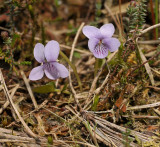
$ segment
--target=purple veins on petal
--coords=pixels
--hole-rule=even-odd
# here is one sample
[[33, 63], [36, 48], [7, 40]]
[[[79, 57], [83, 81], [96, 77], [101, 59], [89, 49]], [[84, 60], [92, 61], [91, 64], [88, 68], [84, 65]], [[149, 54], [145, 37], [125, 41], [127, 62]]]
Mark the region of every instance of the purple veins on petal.
[[93, 52], [95, 48], [99, 42], [99, 39], [94, 38], [90, 38], [92, 39], [89, 39], [88, 44], [88, 46], [91, 52]]
[[91, 38], [93, 39], [89, 39], [88, 46], [90, 50], [94, 55], [96, 58], [105, 58], [108, 54], [108, 50], [106, 46], [104, 46], [106, 45], [102, 43], [102, 41], [95, 38]]
[[63, 65], [57, 62], [55, 62], [54, 65], [58, 71], [59, 75], [59, 77], [64, 78], [68, 77], [69, 73], [67, 68]]
[[53, 41], [49, 41], [45, 47], [41, 43], [37, 43], [34, 49], [34, 55], [36, 60], [40, 63], [42, 63], [42, 65], [37, 67], [33, 68], [31, 72], [30, 71], [29, 79], [35, 81], [33, 80], [38, 80], [42, 78], [44, 74], [45, 73], [48, 78], [54, 80], [59, 78], [60, 77], [64, 78], [68, 76], [69, 75], [68, 72], [67, 68], [63, 65], [55, 61], [57, 60], [59, 53], [60, 49], [59, 44], [57, 41], [51, 40]]
[[108, 50], [104, 44], [102, 43], [100, 43], [96, 45], [94, 50], [93, 53], [95, 57], [100, 58], [101, 58], [101, 59], [106, 57], [108, 54]]
[[29, 79], [33, 81], [41, 79], [44, 75], [43, 66], [39, 66], [34, 68], [33, 68], [30, 73], [29, 78]]
[[112, 23], [108, 24], [106, 24], [100, 27], [100, 29], [97, 28], [93, 26], [85, 26], [82, 31], [83, 31], [83, 33], [88, 39], [89, 37], [88, 46], [90, 50], [94, 55], [97, 58], [105, 58], [108, 54], [108, 49], [111, 52], [113, 52], [117, 50], [119, 48], [120, 44], [119, 40], [115, 38], [112, 38], [113, 33], [114, 35], [115, 29]]
[[59, 78], [59, 77], [63, 78], [68, 77], [68, 73], [69, 75], [67, 68], [63, 65], [56, 62], [52, 62], [44, 64], [44, 71], [47, 77], [50, 79], [54, 80]]
[[59, 74], [57, 69], [55, 68], [54, 64], [49, 63], [45, 63], [44, 66], [44, 71], [47, 77], [50, 79], [54, 80], [59, 78]]

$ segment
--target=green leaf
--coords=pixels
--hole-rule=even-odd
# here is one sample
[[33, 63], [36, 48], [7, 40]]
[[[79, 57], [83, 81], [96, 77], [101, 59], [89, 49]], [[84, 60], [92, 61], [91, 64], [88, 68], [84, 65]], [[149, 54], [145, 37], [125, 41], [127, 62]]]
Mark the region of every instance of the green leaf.
[[55, 92], [55, 87], [53, 85], [49, 84], [47, 85], [45, 85], [33, 88], [33, 90], [32, 88], [33, 92], [44, 94], [46, 93]]
[[99, 96], [97, 95], [95, 95], [93, 104], [91, 108], [92, 111], [96, 111], [97, 110], [97, 106], [99, 101]]
[[13, 33], [11, 45], [13, 47], [15, 44], [18, 39], [19, 41], [21, 37], [20, 36], [20, 35], [15, 33], [14, 35]]
[[53, 145], [53, 140], [52, 136], [48, 136], [48, 143], [51, 145]]
[[54, 3], [57, 8], [59, 5], [59, 1], [58, 0], [54, 0]]
[[63, 92], [64, 91], [67, 89], [67, 85], [68, 85], [66, 82], [61, 91]]
[[78, 58], [82, 58], [81, 57], [80, 53], [76, 52], [74, 52], [74, 57]]
[[70, 95], [71, 94], [68, 90], [64, 90], [62, 93]]

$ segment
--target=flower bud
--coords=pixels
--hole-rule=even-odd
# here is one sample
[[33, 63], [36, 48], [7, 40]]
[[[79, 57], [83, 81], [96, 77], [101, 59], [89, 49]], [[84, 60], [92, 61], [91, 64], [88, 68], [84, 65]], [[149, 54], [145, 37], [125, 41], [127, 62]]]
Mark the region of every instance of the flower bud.
[[136, 1], [135, 0], [131, 0], [130, 5], [131, 6], [136, 7]]
[[1, 38], [2, 36], [3, 40], [7, 38], [8, 36], [8, 32], [6, 31], [2, 31], [1, 34]]

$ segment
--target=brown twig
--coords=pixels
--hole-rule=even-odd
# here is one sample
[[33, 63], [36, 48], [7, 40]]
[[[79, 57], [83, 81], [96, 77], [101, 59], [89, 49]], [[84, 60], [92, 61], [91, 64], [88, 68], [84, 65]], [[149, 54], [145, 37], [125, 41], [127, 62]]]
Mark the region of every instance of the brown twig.
[[[93, 101], [90, 99], [93, 94], [95, 95], [99, 94], [99, 93], [107, 82], [110, 74], [110, 72], [107, 62], [107, 60], [102, 66], [101, 68], [95, 77], [92, 83], [88, 96], [88, 98], [85, 103], [84, 109], [89, 110], [85, 108], [89, 107], [87, 106]], [[106, 77], [100, 87], [98, 87], [95, 91], [96, 84], [100, 75], [101, 74], [103, 69], [107, 64], [108, 71], [109, 71]]]
[[97, 147], [94, 145], [92, 145], [86, 142], [84, 143], [85, 142], [76, 141], [64, 141], [67, 143], [73, 143], [74, 144], [76, 142], [76, 144], [80, 144], [88, 147]]
[[87, 130], [90, 134], [96, 146], [97, 147], [99, 147], [99, 145], [98, 145], [96, 137], [95, 138], [93, 131], [94, 131], [93, 127], [92, 129], [88, 127], [92, 127], [90, 126], [89, 126], [86, 120], [79, 116], [81, 114], [74, 112], [74, 111], [71, 107], [67, 106], [65, 107], [76, 116], [85, 126]]
[[101, 75], [102, 71], [106, 64], [107, 63], [104, 63], [101, 68], [98, 72], [93, 81], [89, 92], [88, 94], [88, 98], [86, 100], [85, 105], [83, 109], [86, 109], [88, 106], [92, 101], [91, 97], [94, 93], [94, 90], [96, 86], [96, 84], [100, 75]]
[[19, 119], [23, 125], [26, 130], [27, 133], [31, 136], [35, 138], [37, 138], [37, 135], [33, 133], [29, 127], [27, 125], [21, 116], [14, 104], [12, 98], [11, 98], [9, 93], [8, 90], [8, 89], [5, 83], [1, 69], [0, 70], [0, 81], [1, 83], [4, 87], [4, 91], [7, 98], [13, 108], [13, 109], [17, 115]]
[[136, 43], [141, 44], [160, 44], [160, 40], [149, 40], [141, 41], [141, 40]]
[[155, 90], [156, 91], [160, 91], [160, 88], [159, 87], [151, 86], [146, 86], [147, 88], [151, 88]]
[[[48, 102], [47, 98], [46, 100], [39, 105], [38, 109], [35, 109], [24, 116], [23, 119], [27, 119], [32, 113], [36, 112], [45, 106]], [[6, 127], [10, 127], [15, 124], [21, 121], [19, 120], [17, 120], [13, 122]]]
[[129, 72], [128, 71], [127, 76], [129, 75], [139, 68], [147, 63], [151, 60], [155, 58], [156, 56], [160, 55], [160, 52], [157, 53], [157, 54], [150, 58], [146, 61], [141, 64], [133, 69]]
[[158, 27], [160, 27], [160, 23], [155, 25], [154, 25], [142, 31], [141, 32], [139, 36], [140, 36], [148, 32], [149, 31]]
[[[152, 19], [152, 23], [154, 26], [155, 22], [155, 17], [154, 13], [153, 4], [152, 0], [150, 0], [150, 6]], [[154, 39], [156, 40], [156, 30], [154, 29], [153, 31], [154, 35]]]
[[[9, 101], [7, 100], [0, 109], [0, 114], [8, 107], [9, 103]], [[19, 88], [19, 84], [17, 84], [13, 89], [11, 95], [10, 94], [11, 99], [14, 99], [14, 95], [18, 88]]]
[[114, 21], [116, 25], [119, 30], [120, 32], [121, 30], [121, 29], [120, 25], [117, 21], [115, 17], [110, 9], [107, 5], [108, 4], [103, 5], [105, 6], [106, 10], [110, 13], [112, 18]]
[[8, 29], [0, 26], [0, 30], [2, 30], [10, 32], [12, 31]]
[[101, 85], [101, 86], [96, 89], [95, 92], [96, 95], [99, 94], [99, 93], [107, 82], [110, 74], [110, 70], [108, 66], [108, 65], [107, 63], [108, 73], [105, 79]]
[[[14, 140], [18, 140], [30, 142], [34, 143], [35, 141], [33, 138], [25, 137], [13, 135], [9, 134], [5, 134], [4, 131], [2, 134], [0, 131], [0, 138], [10, 139]], [[12, 132], [11, 131], [11, 133], [12, 133]]]
[[29, 143], [29, 141], [21, 140], [17, 140], [5, 139], [0, 139], [0, 143], [4, 143], [4, 142], [8, 143], [6, 142], [11, 143], [11, 142], [14, 143], [14, 142], [21, 143]]
[[[39, 146], [47, 146], [47, 139], [40, 137], [39, 140], [33, 139], [35, 138], [27, 137], [29, 136], [25, 133], [21, 131], [22, 132], [18, 131], [14, 131], [13, 129], [8, 129], [0, 128], [0, 138], [1, 138], [0, 142], [10, 142], [14, 143], [14, 142], [16, 143], [18, 139], [19, 141], [20, 142], [26, 142], [25, 145], [23, 143], [23, 146], [36, 146], [36, 147]], [[21, 146], [18, 142], [17, 144]], [[13, 143], [12, 145], [14, 146]]]
[[128, 107], [127, 110], [134, 110], [143, 109], [152, 108], [160, 106], [160, 102], [156, 102], [158, 103], [154, 103], [145, 105], [138, 106]]
[[121, 10], [121, 0], [119, 0], [119, 9], [121, 22], [121, 32], [122, 34], [124, 29], [123, 26], [122, 13]]
[[160, 117], [160, 112], [157, 107], [157, 109], [154, 108], [153, 110], [154, 110], [157, 115], [158, 113], [159, 119]]
[[104, 63], [98, 72], [93, 81], [90, 89], [88, 97], [90, 97], [93, 93], [95, 89], [96, 85], [97, 82], [99, 77], [101, 74], [103, 70], [106, 65], [106, 63]]
[[[72, 45], [72, 48], [69, 59], [70, 59], [71, 63], [72, 61], [73, 55], [77, 41], [81, 31], [85, 23], [83, 22], [80, 26], [77, 32]], [[74, 89], [72, 84], [71, 73], [71, 68], [69, 65], [69, 84], [73, 94], [74, 94], [74, 98], [77, 105], [81, 108], [79, 101], [76, 96], [77, 95], [75, 90]]]
[[[74, 50], [80, 53], [87, 55], [92, 55], [92, 53], [88, 51], [83, 50], [75, 48], [74, 49]], [[60, 47], [63, 48], [71, 50], [73, 48], [71, 47], [66, 45], [60, 44]]]
[[129, 118], [127, 117], [138, 119], [160, 119], [160, 117], [158, 116], [153, 116], [139, 115], [130, 115], [132, 116], [127, 115], [123, 115], [121, 116], [125, 117]]
[[[95, 116], [95, 122], [97, 122], [97, 124], [101, 125], [99, 124], [103, 124], [107, 127], [111, 128], [112, 130], [116, 129], [120, 131], [121, 132], [126, 132], [127, 128], [117, 125], [106, 120], [99, 117]], [[139, 139], [140, 139], [145, 142], [146, 141], [152, 140], [153, 139], [149, 138], [151, 136], [144, 134], [143, 134], [133, 130], [130, 130], [130, 136], [131, 134], [134, 138], [135, 135], [139, 137]]]
[[30, 86], [28, 80], [25, 75], [23, 71], [21, 69], [20, 72], [24, 81], [28, 91], [30, 95], [30, 96], [35, 108], [37, 109], [38, 107], [36, 100]]
[[[145, 64], [144, 64], [146, 71], [147, 72], [151, 82], [152, 86], [156, 85], [155, 84], [154, 78], [150, 67], [148, 63], [148, 62]], [[142, 60], [144, 62], [148, 61], [147, 60], [140, 48], [138, 47], [138, 43], [137, 46]]]

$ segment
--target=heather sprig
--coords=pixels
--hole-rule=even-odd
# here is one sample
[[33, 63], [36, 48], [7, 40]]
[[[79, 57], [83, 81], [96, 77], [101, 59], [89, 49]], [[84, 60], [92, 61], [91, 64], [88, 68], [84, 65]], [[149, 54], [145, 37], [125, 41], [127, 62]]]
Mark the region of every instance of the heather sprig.
[[142, 29], [143, 24], [145, 23], [146, 11], [146, 0], [132, 0], [130, 3], [130, 4], [127, 10], [127, 13], [129, 17], [129, 32], [131, 32], [130, 35], [131, 37], [133, 33], [133, 30], [136, 34], [139, 33], [139, 29]]
[[122, 51], [119, 50], [119, 55], [118, 53], [119, 58], [120, 60], [120, 58], [125, 61], [126, 61], [128, 56], [134, 51], [136, 51], [137, 58], [140, 63], [141, 58], [140, 60], [138, 53], [139, 55], [137, 48], [136, 40], [139, 35], [141, 30], [142, 30], [142, 26], [143, 26], [145, 22], [146, 12], [147, 12], [146, 7], [146, 0], [131, 0], [130, 4], [127, 10], [127, 12], [129, 19], [128, 24], [127, 37], [126, 41], [125, 46], [126, 47], [122, 48]]
[[20, 12], [22, 9], [21, 2], [14, 0], [7, 0], [4, 2], [6, 5], [6, 7], [4, 6], [8, 10], [6, 15], [10, 16], [9, 17], [9, 21], [7, 21], [7, 27], [9, 27], [9, 29], [5, 29], [7, 30], [1, 32], [1, 36], [3, 41], [4, 46], [1, 50], [0, 48], [0, 55], [1, 59], [5, 59], [3, 60], [10, 65], [10, 71], [12, 71], [12, 69], [16, 72], [17, 72], [15, 67], [14, 66], [23, 64], [24, 65], [29, 65], [29, 61], [27, 61], [17, 62], [15, 58], [14, 58], [16, 54], [16, 51], [21, 49], [21, 42], [22, 42], [20, 34], [15, 32], [16, 28], [15, 25], [16, 27], [15, 19], [18, 14], [20, 14]]
[[5, 5], [6, 3], [9, 8], [9, 12], [7, 14], [10, 18], [10, 20], [8, 24], [8, 25], [11, 29], [11, 35], [13, 35], [15, 31], [14, 28], [15, 30], [15, 21], [14, 20], [15, 18], [20, 12], [21, 7], [20, 2], [13, 0], [6, 0], [5, 3]]

